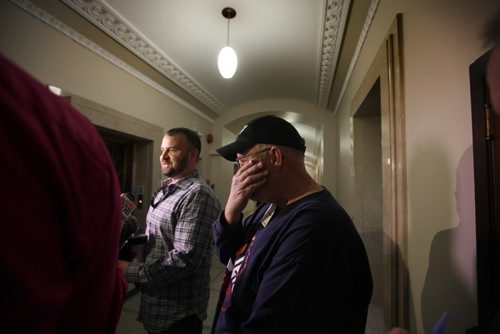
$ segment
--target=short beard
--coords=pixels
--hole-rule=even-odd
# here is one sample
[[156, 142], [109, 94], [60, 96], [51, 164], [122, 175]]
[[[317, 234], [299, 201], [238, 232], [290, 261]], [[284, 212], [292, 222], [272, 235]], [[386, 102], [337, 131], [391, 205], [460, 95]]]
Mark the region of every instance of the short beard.
[[164, 175], [168, 177], [173, 177], [181, 173], [187, 168], [188, 162], [188, 157], [187, 155], [180, 159], [177, 164], [177, 169], [173, 164], [172, 166]]

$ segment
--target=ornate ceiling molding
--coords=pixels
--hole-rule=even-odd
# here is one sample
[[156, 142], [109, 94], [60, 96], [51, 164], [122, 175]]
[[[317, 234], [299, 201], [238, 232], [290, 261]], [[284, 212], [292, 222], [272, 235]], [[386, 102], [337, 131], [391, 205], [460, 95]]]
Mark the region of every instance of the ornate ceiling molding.
[[338, 61], [344, 30], [349, 8], [350, 0], [327, 0], [326, 5], [326, 10], [323, 31], [323, 38], [320, 65], [320, 75], [318, 93], [318, 105], [323, 108], [327, 107], [329, 97]]
[[[181, 87], [219, 115], [225, 112], [227, 108], [179, 67], [148, 40], [142, 36], [129, 24], [114, 11], [99, 0], [61, 0], [117, 41], [161, 73]], [[342, 38], [350, 4], [350, 0], [327, 0], [326, 4], [320, 65], [320, 70], [318, 90], [318, 106], [326, 108], [328, 101], [341, 47]]]
[[[99, 0], [61, 0], [66, 4], [144, 61], [178, 85], [191, 95], [216, 113], [220, 115], [227, 111], [227, 108], [164, 54], [152, 43], [144, 37], [114, 11]], [[326, 0], [320, 63], [317, 105], [326, 109], [330, 95], [339, 55], [350, 3], [351, 0]], [[9, 0], [15, 5], [29, 12], [36, 17], [57, 29], [87, 48], [91, 50], [172, 98], [196, 113], [201, 114], [207, 119], [207, 115], [170, 92], [165, 88], [103, 49], [42, 10], [28, 0]], [[356, 61], [353, 61], [342, 91], [342, 95]], [[361, 36], [354, 60], [356, 60], [365, 36]], [[379, 0], [372, 0], [372, 8], [376, 8]], [[371, 22], [370, 13], [373, 17], [374, 10], [371, 10], [367, 18]]]
[[8, 0], [14, 5], [30, 14], [41, 21], [55, 29], [96, 54], [140, 80], [181, 105], [212, 123], [215, 121], [212, 118], [195, 107], [171, 92], [163, 86], [146, 76], [142, 73], [124, 62], [69, 27], [28, 0]]
[[372, 0], [358, 41], [355, 51], [353, 55], [340, 93], [334, 111], [334, 116], [336, 116], [338, 110], [343, 99], [344, 94], [353, 72], [356, 65], [363, 46], [365, 41], [372, 22], [376, 11], [378, 7], [380, 0]]
[[219, 115], [227, 111], [226, 107], [210, 94], [199, 84], [195, 80], [191, 78], [171, 60], [159, 50], [148, 40], [137, 32], [122, 18], [99, 0], [61, 0], [102, 30], [111, 37], [161, 73], [181, 87], [190, 94]]

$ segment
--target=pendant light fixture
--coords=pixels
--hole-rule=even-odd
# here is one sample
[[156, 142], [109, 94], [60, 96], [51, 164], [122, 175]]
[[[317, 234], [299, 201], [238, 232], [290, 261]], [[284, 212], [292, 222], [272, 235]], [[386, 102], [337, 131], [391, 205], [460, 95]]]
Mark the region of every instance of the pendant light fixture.
[[237, 67], [237, 57], [235, 52], [229, 45], [229, 30], [230, 25], [229, 21], [236, 16], [236, 12], [232, 7], [227, 7], [222, 10], [222, 14], [227, 20], [228, 25], [227, 32], [227, 43], [225, 47], [220, 50], [218, 57], [218, 65], [219, 71], [222, 77], [228, 79], [232, 78], [236, 71]]

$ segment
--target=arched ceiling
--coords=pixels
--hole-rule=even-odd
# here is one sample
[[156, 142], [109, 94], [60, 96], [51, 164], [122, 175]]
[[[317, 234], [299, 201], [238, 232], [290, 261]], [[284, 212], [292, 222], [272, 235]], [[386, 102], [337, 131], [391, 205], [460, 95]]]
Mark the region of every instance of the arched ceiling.
[[[303, 100], [323, 107], [327, 106], [349, 8], [350, 0], [275, 0], [271, 1], [261, 0], [245, 1], [229, 0], [150, 0], [146, 1], [128, 0], [62, 0], [76, 11], [197, 99], [216, 115], [220, 115], [243, 103], [266, 98], [282, 98]], [[238, 54], [238, 68], [233, 78], [224, 80], [219, 73], [217, 66], [217, 54], [227, 41], [228, 23], [221, 13], [222, 9], [228, 6], [234, 8], [238, 14], [229, 22], [229, 44]]]
[[[255, 0], [251, 1], [231, 0], [146, 0], [31, 0], [35, 4], [111, 54], [148, 81], [160, 86], [171, 96], [194, 112], [212, 122], [242, 105], [255, 101], [269, 99], [297, 100], [332, 113], [355, 62], [356, 54], [363, 42], [363, 35], [379, 0]], [[223, 79], [218, 72], [217, 57], [219, 50], [226, 45], [228, 22], [221, 14], [222, 8], [232, 6], [238, 13], [230, 22], [229, 43], [235, 50], [238, 56], [238, 68], [233, 79]], [[320, 147], [317, 134], [322, 132], [322, 124], [314, 117], [289, 118], [302, 133], [309, 147]], [[246, 116], [225, 127], [236, 134], [250, 116]], [[10, 0], [27, 7], [22, 0]], [[285, 110], [278, 113], [287, 117], [294, 112], [287, 116]], [[107, 36], [105, 40], [97, 31]]]

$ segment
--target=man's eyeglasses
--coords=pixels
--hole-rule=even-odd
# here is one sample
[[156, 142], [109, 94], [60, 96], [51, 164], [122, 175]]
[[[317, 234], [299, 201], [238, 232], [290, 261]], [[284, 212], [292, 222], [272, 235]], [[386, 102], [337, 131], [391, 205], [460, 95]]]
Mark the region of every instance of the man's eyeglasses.
[[246, 155], [240, 158], [236, 159], [235, 163], [236, 161], [237, 166], [241, 168], [244, 164], [245, 165], [249, 158], [257, 154], [262, 153], [271, 149], [271, 147], [268, 147], [263, 149]]

